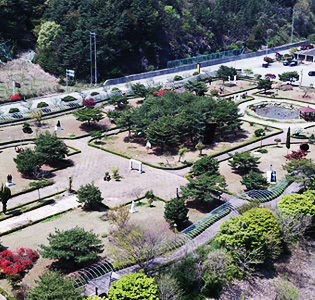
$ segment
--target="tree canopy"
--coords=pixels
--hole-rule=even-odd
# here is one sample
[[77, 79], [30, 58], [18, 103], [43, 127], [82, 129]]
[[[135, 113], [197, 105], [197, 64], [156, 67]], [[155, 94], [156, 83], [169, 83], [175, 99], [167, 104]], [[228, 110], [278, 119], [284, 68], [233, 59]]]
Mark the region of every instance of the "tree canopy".
[[251, 170], [256, 169], [259, 163], [259, 157], [256, 157], [252, 156], [250, 152], [246, 151], [243, 152], [237, 152], [234, 154], [230, 154], [231, 159], [230, 159], [228, 164], [232, 167], [232, 169], [238, 172], [243, 172], [247, 173]]
[[124, 276], [117, 281], [113, 283], [109, 290], [108, 297], [109, 300], [127, 300], [131, 299], [148, 300], [159, 300], [157, 286], [154, 282], [154, 279], [147, 276], [143, 274], [137, 273], [131, 273]]
[[271, 258], [280, 254], [281, 250], [281, 238], [280, 229], [275, 216], [271, 211], [265, 208], [254, 208], [245, 212], [242, 216], [236, 217], [224, 222], [220, 227], [216, 240], [222, 245], [228, 249], [232, 250], [239, 249], [247, 251], [256, 251], [258, 260], [262, 262], [267, 258]]
[[191, 179], [189, 183], [185, 186], [182, 186], [181, 189], [182, 197], [186, 200], [209, 201], [211, 201], [219, 197], [220, 193], [220, 187], [224, 187], [225, 181], [224, 177], [217, 175], [213, 175], [203, 174], [195, 179]]
[[72, 267], [76, 265], [80, 266], [85, 265], [94, 261], [98, 258], [98, 254], [102, 253], [103, 247], [100, 241], [97, 236], [92, 232], [85, 231], [83, 228], [75, 227], [68, 230], [62, 231], [55, 229], [55, 233], [50, 233], [47, 238], [49, 243], [48, 245], [40, 245], [41, 250], [39, 251], [43, 258], [47, 258], [54, 259], [58, 260], [59, 264], [62, 268]]
[[61, 160], [68, 154], [68, 150], [66, 146], [63, 141], [56, 136], [56, 134], [52, 134], [48, 131], [47, 130], [44, 134], [40, 134], [34, 141], [35, 145], [35, 152], [40, 154], [41, 155], [45, 158], [45, 162], [53, 162]]
[[80, 186], [80, 187], [77, 192], [78, 197], [78, 201], [79, 203], [83, 203], [85, 208], [90, 208], [98, 204], [101, 204], [103, 199], [100, 191], [99, 188], [94, 185], [94, 182], [90, 183], [92, 184], [87, 184], [83, 186]]
[[188, 220], [188, 211], [189, 211], [185, 204], [184, 200], [180, 198], [175, 198], [173, 199], [172, 199], [165, 205], [164, 216], [167, 222], [171, 223], [173, 222], [177, 224], [177, 225], [181, 225], [186, 221]]
[[97, 122], [103, 119], [104, 118], [103, 114], [99, 108], [93, 108], [91, 109], [88, 108], [84, 109], [80, 109], [74, 112], [73, 114], [76, 118], [78, 120], [82, 122], [86, 122], [87, 121], [89, 126], [91, 125], [91, 121], [96, 122]]
[[301, 194], [294, 194], [283, 196], [280, 201], [278, 205], [278, 209], [283, 213], [286, 214], [290, 214], [294, 216], [300, 215], [298, 214], [315, 216], [315, 192], [311, 190], [309, 190]]
[[62, 300], [78, 300], [82, 299], [81, 294], [82, 288], [75, 288], [74, 283], [74, 279], [70, 278], [65, 278], [64, 274], [54, 271], [46, 270], [43, 274], [39, 276], [39, 280], [36, 280], [37, 286], [31, 290], [26, 294], [25, 300], [57, 300], [55, 299]]

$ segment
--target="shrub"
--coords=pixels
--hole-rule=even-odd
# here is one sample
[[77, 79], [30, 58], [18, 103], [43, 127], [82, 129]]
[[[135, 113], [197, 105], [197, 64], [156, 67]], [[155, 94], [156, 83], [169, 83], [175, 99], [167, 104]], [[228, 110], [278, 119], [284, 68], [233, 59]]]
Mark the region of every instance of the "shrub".
[[89, 95], [94, 96], [99, 95], [99, 93], [97, 92], [93, 92]]
[[87, 184], [84, 186], [80, 186], [79, 190], [77, 192], [78, 198], [78, 202], [84, 204], [84, 207], [92, 207], [98, 204], [101, 204], [103, 199], [100, 191], [99, 188], [94, 185], [94, 182], [90, 183], [92, 184]]
[[250, 210], [254, 208], [258, 208], [260, 204], [259, 200], [255, 199], [255, 200], [249, 203], [244, 204], [236, 210], [241, 214], [244, 214], [245, 212]]
[[271, 74], [269, 73], [265, 75], [265, 78], [268, 79], [268, 78], [271, 79], [276, 79], [276, 75], [275, 74]]
[[87, 98], [89, 99], [85, 99], [82, 101], [82, 105], [90, 109], [93, 109], [94, 108], [96, 103], [95, 102], [93, 98]]
[[210, 92], [211, 96], [218, 96], [219, 94], [218, 90], [216, 89], [211, 89]]
[[260, 128], [261, 129], [256, 129], [254, 132], [255, 136], [258, 137], [262, 137], [260, 136], [264, 135], [264, 129]]
[[178, 81], [183, 80], [183, 77], [179, 75], [175, 75], [173, 79], [174, 81]]
[[31, 128], [29, 123], [24, 123], [23, 126], [22, 131], [25, 133], [31, 134], [33, 132], [32, 128]]
[[112, 284], [111, 288], [109, 290], [108, 295], [108, 299], [111, 300], [136, 299], [143, 300], [158, 300], [158, 292], [156, 284], [154, 282], [154, 278], [151, 278], [143, 274], [139, 273], [133, 273], [122, 276], [119, 280]]
[[315, 191], [310, 190], [301, 194], [293, 194], [282, 197], [278, 205], [278, 209], [284, 214], [299, 215], [297, 214], [310, 215], [314, 216], [315, 214]]
[[9, 250], [2, 251], [0, 254], [0, 266], [1, 270], [4, 274], [11, 275], [19, 273], [21, 273], [27, 269], [30, 269], [39, 257], [38, 252], [34, 250], [27, 248], [19, 248], [16, 253], [13, 252]]
[[272, 63], [275, 61], [271, 58], [266, 56], [265, 58], [264, 56], [264, 61], [268, 63]]
[[66, 96], [62, 98], [60, 99], [65, 102], [69, 102], [77, 100], [75, 97], [69, 95], [67, 96]]
[[292, 86], [288, 84], [289, 85], [282, 85], [280, 89], [283, 91], [289, 91], [293, 90], [293, 87]]
[[15, 113], [20, 112], [20, 109], [18, 108], [10, 108], [9, 111], [9, 113]]
[[[256, 254], [254, 261], [262, 263], [268, 258], [273, 258], [279, 255], [281, 251], [281, 238], [280, 229], [275, 216], [271, 211], [265, 208], [254, 208], [247, 211], [241, 216], [226, 221], [221, 225], [216, 239], [219, 243], [232, 251], [232, 254], [239, 257], [244, 252], [250, 253], [254, 251]], [[241, 252], [235, 251], [235, 250], [240, 248]]]
[[260, 148], [255, 151], [263, 154], [268, 153], [268, 150], [264, 148]]
[[49, 106], [46, 102], [40, 102], [37, 104], [37, 108], [41, 108]]
[[12, 95], [8, 98], [12, 101], [17, 101], [23, 99], [24, 95], [23, 97], [23, 94], [17, 93], [14, 95]]
[[193, 74], [193, 76], [195, 76], [199, 75], [199, 72], [197, 71], [196, 70]]
[[119, 91], [119, 88], [115, 87], [111, 89], [113, 90], [111, 91]]

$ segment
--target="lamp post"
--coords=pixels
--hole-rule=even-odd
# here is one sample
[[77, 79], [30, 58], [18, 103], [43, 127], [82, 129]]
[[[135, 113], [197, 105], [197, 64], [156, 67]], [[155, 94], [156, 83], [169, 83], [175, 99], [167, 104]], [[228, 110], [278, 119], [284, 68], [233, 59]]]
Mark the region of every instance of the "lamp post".
[[90, 64], [91, 78], [90, 82], [92, 86], [93, 80], [93, 58], [92, 51], [93, 53], [92, 46], [92, 36], [94, 40], [94, 66], [95, 72], [94, 76], [95, 80], [95, 84], [97, 84], [97, 63], [96, 46], [96, 33], [94, 32], [90, 32]]

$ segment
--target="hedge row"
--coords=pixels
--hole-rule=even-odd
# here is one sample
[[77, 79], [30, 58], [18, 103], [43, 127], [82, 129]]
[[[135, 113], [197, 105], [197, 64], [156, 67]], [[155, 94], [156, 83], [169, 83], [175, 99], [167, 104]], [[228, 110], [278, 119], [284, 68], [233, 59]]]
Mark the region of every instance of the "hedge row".
[[67, 148], [73, 149], [71, 150], [73, 150], [75, 151], [67, 155], [68, 157], [76, 154], [81, 153], [81, 150], [78, 149], [74, 147], [67, 145], [66, 144]]

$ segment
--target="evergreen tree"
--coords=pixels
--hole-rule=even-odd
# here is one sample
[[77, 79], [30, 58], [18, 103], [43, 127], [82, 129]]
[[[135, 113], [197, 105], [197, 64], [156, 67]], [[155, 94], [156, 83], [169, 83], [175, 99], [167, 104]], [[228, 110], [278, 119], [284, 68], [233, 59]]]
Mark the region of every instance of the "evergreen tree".
[[9, 188], [6, 186], [2, 184], [0, 190], [0, 200], [2, 204], [3, 208], [3, 213], [6, 214], [7, 208], [7, 203], [11, 196], [11, 192], [10, 188]]
[[44, 134], [40, 134], [34, 141], [35, 145], [35, 153], [38, 153], [44, 157], [46, 162], [52, 163], [58, 161], [62, 160], [68, 153], [68, 150], [66, 146], [63, 141], [56, 136], [56, 134], [52, 134], [48, 131], [47, 130]]
[[181, 198], [173, 198], [175, 199], [171, 199], [165, 206], [164, 215], [164, 217], [168, 223], [174, 223], [180, 226], [188, 220], [188, 216], [187, 215], [189, 210], [188, 209], [185, 204], [185, 201]]
[[99, 239], [94, 233], [86, 231], [82, 228], [77, 227], [64, 231], [60, 231], [59, 229], [55, 229], [55, 233], [49, 233], [48, 238], [49, 245], [40, 245], [41, 250], [39, 251], [43, 258], [55, 259], [58, 260], [60, 267], [64, 268], [77, 266], [81, 267], [90, 263], [98, 259], [98, 254], [102, 253], [103, 249], [103, 245]]
[[54, 271], [46, 270], [43, 274], [39, 276], [39, 280], [36, 280], [37, 286], [31, 290], [26, 294], [25, 300], [57, 300], [55, 299], [62, 300], [78, 300], [82, 299], [80, 294], [83, 289], [75, 287], [75, 283], [73, 278], [66, 278], [62, 273]]

